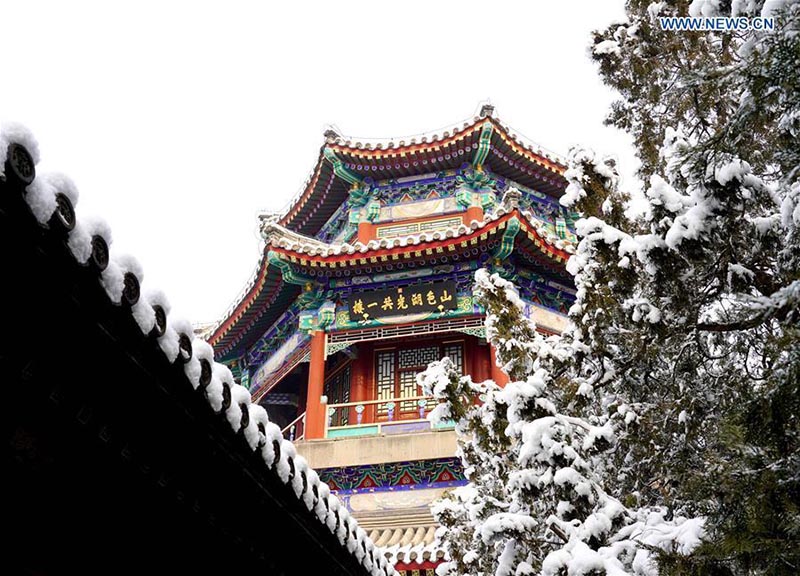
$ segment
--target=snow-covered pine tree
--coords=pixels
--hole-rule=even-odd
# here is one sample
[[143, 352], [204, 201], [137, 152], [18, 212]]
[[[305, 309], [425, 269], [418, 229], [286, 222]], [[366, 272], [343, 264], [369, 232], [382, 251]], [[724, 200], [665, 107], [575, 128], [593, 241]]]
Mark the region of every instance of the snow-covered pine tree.
[[564, 379], [564, 371], [575, 367], [573, 345], [556, 337], [544, 338], [524, 314], [524, 306], [511, 283], [482, 269], [476, 273], [476, 294], [486, 310], [487, 338], [497, 350], [498, 361], [513, 380], [502, 390], [493, 382], [473, 383], [469, 376], [460, 377], [449, 358], [432, 364], [418, 379], [426, 394], [432, 394], [441, 402], [431, 415], [432, 420], [455, 419], [459, 449], [470, 484], [455, 490], [433, 510], [442, 527], [440, 534], [452, 560], [439, 570], [439, 574], [476, 574], [504, 576], [530, 574], [556, 575], [657, 574], [654, 550], [689, 552], [698, 544], [703, 531], [703, 519], [667, 518], [666, 508], [630, 510], [602, 487], [603, 458], [598, 456], [614, 445], [614, 428], [601, 407], [585, 419], [574, 415], [575, 395], [584, 379], [581, 375]]
[[[501, 391], [490, 383], [476, 385], [439, 363], [423, 379], [443, 402], [440, 412], [456, 419], [460, 431], [470, 433], [460, 444], [471, 483], [439, 507], [444, 537], [454, 561], [447, 568], [456, 574], [552, 574], [657, 573], [652, 554], [658, 552], [661, 574], [800, 574], [800, 178], [800, 1], [752, 2], [628, 2], [629, 22], [596, 33], [592, 52], [606, 81], [623, 96], [612, 112], [611, 121], [634, 135], [646, 179], [644, 197], [634, 207], [619, 189], [615, 164], [581, 148], [571, 152], [566, 204], [584, 214], [577, 226], [581, 242], [569, 265], [578, 289], [577, 303], [569, 313], [576, 326], [560, 339], [544, 341], [520, 315], [511, 289], [498, 278], [481, 273], [476, 277], [488, 318], [487, 332], [513, 382]], [[698, 32], [680, 34], [659, 30], [659, 15], [770, 15], [776, 19], [776, 31], [729, 34]], [[704, 544], [695, 548], [700, 520], [684, 521], [680, 516], [709, 516]], [[647, 540], [659, 532], [668, 535], [662, 542]], [[602, 531], [590, 528], [605, 514]], [[475, 405], [475, 394], [483, 394], [484, 404]], [[615, 513], [602, 512], [610, 502]]]
[[[635, 218], [607, 176], [608, 168], [585, 151], [574, 156], [573, 188], [566, 201], [591, 216], [579, 224], [583, 241], [572, 267], [579, 285], [588, 286], [575, 317], [581, 341], [597, 356], [604, 357], [616, 373], [605, 390], [637, 410], [639, 418], [615, 454], [621, 489], [647, 502], [664, 503], [683, 513], [709, 515], [707, 543], [690, 559], [663, 559], [675, 572], [753, 574], [800, 574], [800, 233], [800, 1], [754, 2], [628, 2], [629, 22], [596, 33], [592, 52], [605, 81], [621, 93], [609, 121], [633, 133], [646, 177], [644, 210]], [[659, 16], [773, 16], [776, 31], [731, 33], [661, 31]]]

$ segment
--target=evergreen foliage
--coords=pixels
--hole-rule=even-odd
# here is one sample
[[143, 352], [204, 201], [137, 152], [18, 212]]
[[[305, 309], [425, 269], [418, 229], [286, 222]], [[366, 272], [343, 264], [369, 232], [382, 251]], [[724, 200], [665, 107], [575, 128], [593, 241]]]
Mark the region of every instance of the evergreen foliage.
[[[458, 377], [447, 359], [431, 366], [419, 381], [443, 402], [432, 416], [456, 419], [469, 485], [455, 491], [437, 510], [452, 560], [442, 571], [454, 574], [800, 574], [800, 85], [800, 1], [768, 2], [754, 1], [627, 2], [629, 21], [595, 33], [591, 52], [605, 81], [621, 94], [608, 120], [633, 134], [643, 166], [644, 193], [634, 201], [620, 187], [615, 162], [580, 148], [570, 152], [569, 186], [562, 203], [583, 215], [576, 225], [581, 244], [568, 264], [579, 294], [569, 314], [574, 326], [560, 337], [543, 338], [524, 314], [512, 285], [482, 270], [476, 274], [476, 291], [487, 312], [487, 335], [511, 381], [504, 389]], [[738, 33], [661, 31], [657, 17], [668, 15], [773, 16], [776, 31]]]

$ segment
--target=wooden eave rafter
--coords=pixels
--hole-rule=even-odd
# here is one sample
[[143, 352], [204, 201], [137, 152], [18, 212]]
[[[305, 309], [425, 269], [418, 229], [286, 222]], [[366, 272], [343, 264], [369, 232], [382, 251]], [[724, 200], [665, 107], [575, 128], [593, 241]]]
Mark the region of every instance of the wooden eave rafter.
[[261, 320], [264, 313], [268, 311], [275, 313], [274, 306], [284, 292], [292, 287], [286, 285], [279, 270], [269, 265], [265, 254], [258, 270], [252, 288], [248, 290], [233, 310], [214, 330], [207, 340], [213, 346], [218, 357], [225, 358], [248, 335], [256, 324]]

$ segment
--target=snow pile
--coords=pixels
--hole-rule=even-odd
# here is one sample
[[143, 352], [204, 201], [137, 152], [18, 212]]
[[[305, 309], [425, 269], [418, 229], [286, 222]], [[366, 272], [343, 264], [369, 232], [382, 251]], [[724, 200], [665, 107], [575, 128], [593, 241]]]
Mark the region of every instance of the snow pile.
[[24, 147], [31, 156], [35, 164], [39, 164], [40, 158], [38, 143], [30, 130], [21, 124], [9, 122], [5, 122], [0, 125], [0, 177], [5, 176], [5, 167], [7, 156], [8, 146], [11, 144], [18, 144]]
[[720, 0], [692, 0], [688, 11], [690, 16], [695, 17], [713, 17], [721, 15], [720, 8]]
[[136, 304], [132, 309], [132, 313], [143, 334], [148, 335], [155, 332], [157, 322], [156, 311], [158, 307], [165, 315], [169, 315], [170, 307], [165, 295], [159, 290], [155, 290], [147, 289]]
[[587, 192], [583, 187], [591, 187], [590, 175], [600, 176], [603, 185], [609, 188], [615, 187], [619, 181], [619, 175], [616, 168], [616, 160], [612, 157], [608, 156], [598, 159], [593, 151], [587, 148], [577, 147], [570, 150], [570, 166], [564, 174], [569, 183], [565, 193], [561, 197], [559, 201], [562, 206], [572, 208], [583, 198], [587, 197]]
[[27, 187], [25, 198], [34, 215], [41, 224], [47, 224], [57, 209], [57, 194], [62, 194], [69, 199], [73, 207], [77, 206], [78, 198], [78, 191], [71, 179], [61, 173], [47, 173], [37, 176], [33, 182]]
[[140, 265], [136, 259], [129, 255], [124, 255], [118, 256], [114, 255], [111, 258], [106, 269], [101, 274], [101, 283], [112, 302], [117, 304], [121, 303], [124, 290], [125, 290], [125, 275], [129, 273], [134, 275], [138, 279], [140, 286], [143, 279], [143, 271]]
[[598, 55], [605, 54], [612, 54], [616, 56], [620, 56], [621, 52], [620, 46], [618, 42], [614, 40], [606, 40], [601, 42], [600, 42], [593, 47], [593, 52]]
[[77, 261], [82, 264], [86, 264], [91, 256], [93, 248], [92, 243], [93, 237], [98, 236], [102, 238], [109, 249], [112, 243], [112, 236], [110, 226], [103, 220], [99, 218], [77, 219], [75, 227], [70, 234], [68, 242], [69, 247]]

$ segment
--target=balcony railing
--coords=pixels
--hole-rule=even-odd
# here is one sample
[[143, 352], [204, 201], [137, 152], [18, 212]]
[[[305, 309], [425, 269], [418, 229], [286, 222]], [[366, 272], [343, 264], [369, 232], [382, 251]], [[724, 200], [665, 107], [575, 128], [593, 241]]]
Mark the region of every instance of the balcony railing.
[[[331, 404], [327, 408], [327, 416], [325, 431], [326, 438], [405, 433], [428, 430], [433, 429], [426, 417], [435, 406], [435, 402], [431, 396], [414, 396], [412, 397], [398, 397], [383, 399]], [[452, 424], [436, 425], [436, 429], [452, 427]], [[414, 407], [408, 410], [410, 404]]]
[[285, 427], [282, 431], [283, 437], [290, 441], [298, 441], [304, 439], [306, 413], [304, 412]]

